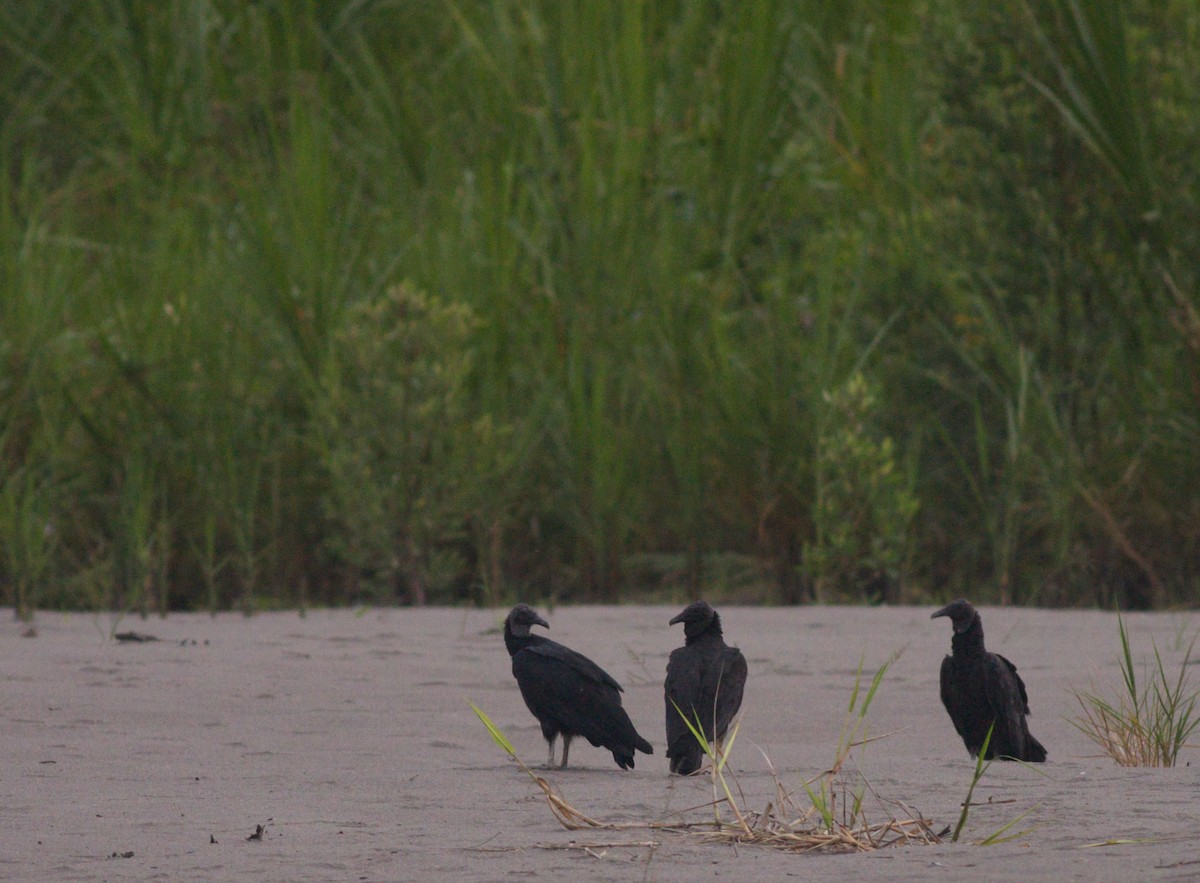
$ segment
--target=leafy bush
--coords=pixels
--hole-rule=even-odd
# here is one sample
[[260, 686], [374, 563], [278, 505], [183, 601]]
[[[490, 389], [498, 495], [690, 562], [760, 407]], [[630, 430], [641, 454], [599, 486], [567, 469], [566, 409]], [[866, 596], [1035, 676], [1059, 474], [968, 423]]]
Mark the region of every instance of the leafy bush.
[[488, 486], [502, 459], [501, 446], [508, 442], [504, 429], [472, 411], [465, 386], [472, 364], [467, 341], [476, 321], [467, 306], [441, 303], [406, 284], [390, 287], [378, 300], [361, 302], [348, 310], [343, 327], [334, 339], [335, 353], [323, 379], [317, 412], [322, 459], [329, 476], [324, 505], [332, 528], [326, 543], [331, 554], [349, 565], [369, 596], [381, 601], [407, 600], [418, 604], [445, 597], [453, 580], [472, 576], [462, 551], [468, 543], [466, 516], [481, 502], [473, 496]]
[[910, 481], [896, 462], [893, 440], [873, 427], [878, 397], [863, 374], [857, 372], [839, 389], [824, 394], [828, 414], [818, 440], [816, 459], [817, 486], [814, 512], [816, 540], [806, 556], [816, 581], [819, 598], [869, 596], [873, 588], [877, 598], [897, 600], [892, 586], [899, 581], [908, 546], [910, 526], [919, 506]]

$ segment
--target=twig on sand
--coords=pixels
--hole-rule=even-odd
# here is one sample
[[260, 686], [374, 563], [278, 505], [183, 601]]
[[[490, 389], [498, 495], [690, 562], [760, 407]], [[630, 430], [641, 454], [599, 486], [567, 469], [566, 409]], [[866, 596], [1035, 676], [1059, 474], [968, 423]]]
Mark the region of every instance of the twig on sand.
[[570, 841], [566, 843], [538, 843], [519, 846], [487, 847], [482, 845], [469, 848], [473, 851], [488, 852], [510, 852], [528, 849], [553, 850], [582, 850], [588, 852], [598, 858], [604, 855], [593, 852], [597, 850], [618, 849], [653, 849], [661, 846], [661, 841], [651, 840], [631, 840], [627, 841], [613, 841], [585, 842]]

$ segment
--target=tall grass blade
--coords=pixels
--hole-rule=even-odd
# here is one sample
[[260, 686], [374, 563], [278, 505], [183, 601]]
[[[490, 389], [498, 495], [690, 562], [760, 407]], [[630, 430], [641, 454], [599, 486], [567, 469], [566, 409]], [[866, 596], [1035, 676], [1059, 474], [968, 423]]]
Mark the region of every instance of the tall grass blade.
[[962, 810], [951, 836], [951, 842], [958, 842], [969, 815], [973, 793], [976, 786], [992, 762], [985, 759], [994, 728], [994, 722], [990, 727], [976, 756], [976, 761], [971, 781], [966, 795], [962, 803]]
[[469, 702], [471, 708], [487, 729], [494, 742], [506, 752], [509, 756], [515, 760], [517, 759], [516, 751], [512, 744], [505, 735], [478, 706], [471, 702]]
[[1055, 105], [1089, 148], [1111, 169], [1117, 179], [1130, 191], [1143, 211], [1152, 209], [1153, 188], [1139, 108], [1145, 105], [1136, 95], [1127, 46], [1124, 5], [1120, 0], [1048, 0], [1051, 21], [1032, 12], [1041, 42], [1054, 64], [1059, 80], [1057, 89], [1036, 79], [1031, 82]]

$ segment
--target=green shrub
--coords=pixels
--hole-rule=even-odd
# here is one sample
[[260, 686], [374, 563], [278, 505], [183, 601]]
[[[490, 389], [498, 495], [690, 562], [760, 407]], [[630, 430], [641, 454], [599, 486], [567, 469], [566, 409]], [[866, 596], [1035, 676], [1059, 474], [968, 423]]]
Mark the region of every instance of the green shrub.
[[472, 410], [465, 385], [471, 365], [467, 341], [477, 321], [465, 305], [443, 303], [406, 284], [390, 287], [381, 297], [352, 306], [334, 340], [335, 354], [322, 380], [316, 409], [317, 441], [329, 480], [324, 500], [331, 531], [325, 542], [329, 553], [350, 567], [362, 595], [381, 601], [407, 600], [414, 603], [447, 598], [453, 580], [474, 574], [464, 558], [464, 548], [469, 542], [467, 515], [483, 502], [475, 496], [499, 467], [508, 432]]
[[815, 541], [805, 556], [816, 580], [818, 596], [824, 599], [870, 597], [870, 588], [887, 600], [897, 600], [888, 586], [899, 581], [909, 546], [909, 531], [919, 505], [908, 477], [896, 459], [894, 442], [875, 427], [879, 396], [862, 373], [855, 373], [842, 387], [824, 394], [827, 413], [818, 440], [816, 459]]

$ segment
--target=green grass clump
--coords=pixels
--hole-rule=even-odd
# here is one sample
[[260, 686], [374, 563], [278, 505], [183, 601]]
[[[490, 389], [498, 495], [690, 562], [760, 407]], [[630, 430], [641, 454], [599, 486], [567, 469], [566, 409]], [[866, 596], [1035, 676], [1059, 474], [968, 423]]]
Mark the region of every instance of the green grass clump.
[[[855, 827], [860, 820], [866, 785], [862, 783], [853, 791], [849, 790], [841, 774], [853, 751], [873, 739], [866, 734], [866, 715], [889, 667], [896, 657], [894, 656], [875, 673], [866, 692], [862, 694], [862, 658], [856, 673], [850, 700], [839, 735], [833, 764], [820, 777], [803, 785], [826, 831]], [[839, 823], [835, 816], [839, 785], [841, 789], [843, 816]]]
[[1124, 691], [1111, 700], [1089, 691], [1073, 691], [1083, 714], [1071, 722], [1121, 766], [1173, 767], [1182, 749], [1200, 721], [1196, 706], [1200, 691], [1192, 688], [1188, 681], [1188, 670], [1196, 637], [1188, 645], [1177, 675], [1169, 677], [1157, 646], [1153, 644], [1154, 664], [1149, 673], [1149, 683], [1139, 683], [1127, 629], [1119, 615], [1118, 624], [1121, 649], [1120, 664]]

